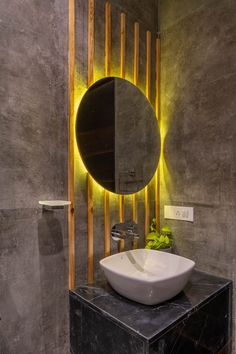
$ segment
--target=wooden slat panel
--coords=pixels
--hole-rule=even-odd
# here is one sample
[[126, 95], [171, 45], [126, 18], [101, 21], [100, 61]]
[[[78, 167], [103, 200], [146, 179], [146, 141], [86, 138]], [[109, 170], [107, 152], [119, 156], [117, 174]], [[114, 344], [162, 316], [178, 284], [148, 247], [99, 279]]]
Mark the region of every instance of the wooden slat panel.
[[156, 96], [155, 99], [155, 110], [157, 118], [160, 125], [160, 103], [159, 105], [160, 97], [160, 38], [156, 38], [156, 55], [155, 74], [156, 74], [155, 81]]
[[106, 190], [104, 190], [104, 234], [104, 253], [105, 257], [110, 255], [110, 207], [109, 192]]
[[151, 33], [152, 32], [148, 31], [146, 33], [146, 97], [150, 100], [151, 81]]
[[135, 85], [138, 85], [139, 73], [139, 23], [137, 22], [135, 22], [134, 27], [134, 74], [133, 81]]
[[126, 15], [123, 13], [121, 13], [120, 22], [120, 76], [123, 78], [125, 78], [125, 69], [126, 51]]
[[[137, 22], [135, 22], [134, 27], [134, 72], [133, 70], [134, 74], [133, 81], [135, 85], [138, 85], [139, 71], [139, 23]], [[132, 198], [132, 215], [133, 221], [137, 223], [137, 194], [135, 193]]]
[[[105, 76], [110, 76], [111, 68], [111, 6], [109, 2], [107, 1], [105, 5]], [[109, 192], [105, 190], [104, 191], [104, 253], [105, 257], [110, 255], [110, 201]]]
[[[133, 79], [133, 83], [138, 86], [139, 74], [139, 24], [140, 23], [136, 22], [134, 24], [134, 58]], [[135, 192], [132, 197], [132, 217], [133, 221], [137, 223], [138, 222], [137, 211], [137, 195]], [[134, 240], [133, 243], [133, 247], [134, 249], [138, 248], [138, 240]]]
[[[137, 193], [133, 194], [132, 199], [132, 220], [136, 223], [138, 223], [138, 218], [137, 214], [138, 216], [137, 209], [137, 194], [135, 194]], [[137, 249], [139, 244], [138, 239], [134, 239], [133, 242], [133, 249]]]
[[87, 208], [88, 213], [87, 228], [87, 238], [88, 236], [87, 243], [87, 273], [88, 271], [87, 277], [88, 283], [92, 283], [93, 282], [94, 272], [93, 255], [94, 257], [93, 236], [93, 182], [92, 178], [88, 173], [87, 178], [87, 200], [88, 206], [87, 204], [88, 210]]
[[[161, 124], [160, 117], [160, 40], [158, 37], [156, 40], [156, 71], [156, 77], [155, 81], [156, 85], [156, 92], [155, 109], [157, 118], [159, 122], [159, 129], [160, 127], [160, 122]], [[158, 168], [156, 172], [155, 181], [155, 213], [158, 229], [160, 229], [160, 169], [158, 165]]]
[[[146, 97], [150, 100], [151, 79], [151, 33], [152, 32], [148, 31], [146, 33]], [[149, 222], [150, 217], [149, 202], [149, 189], [147, 185], [145, 188], [145, 227], [144, 225], [145, 232], [145, 236], [146, 236], [149, 230]]]
[[[92, 283], [94, 276], [94, 267], [93, 260], [94, 256], [93, 243], [94, 242], [93, 238], [93, 181], [90, 175], [88, 173], [87, 178], [87, 279], [88, 283]], [[94, 0], [88, 0], [88, 87], [92, 84], [94, 80]]]
[[111, 68], [111, 6], [109, 2], [106, 2], [105, 7], [105, 76], [110, 76]]
[[124, 222], [124, 195], [120, 195], [119, 198], [119, 219], [121, 223]]
[[71, 204], [68, 210], [68, 226], [69, 248], [69, 289], [73, 289], [75, 286], [75, 232], [74, 209], [74, 85], [75, 63], [75, 7], [74, 0], [69, 0], [69, 126], [68, 159], [68, 196]]
[[94, 79], [94, 0], [88, 0], [88, 86], [89, 86], [93, 83]]
[[149, 231], [149, 220], [150, 216], [149, 205], [149, 191], [148, 186], [146, 186], [144, 191], [145, 195], [145, 223], [144, 227], [145, 233], [145, 238], [148, 233]]
[[[119, 198], [119, 219], [120, 223], [123, 223], [124, 221], [124, 195], [120, 195]], [[124, 251], [125, 245], [125, 244], [124, 240], [120, 240], [118, 244], [118, 251], [120, 252]]]
[[137, 195], [135, 192], [132, 196], [132, 220], [137, 223], [138, 222], [137, 211]]
[[[133, 81], [135, 85], [138, 85], [139, 73], [139, 23], [137, 22], [135, 22], [134, 27], [134, 68], [133, 73], [134, 71]], [[132, 197], [132, 215], [133, 221], [137, 223], [137, 195], [135, 192]]]
[[[120, 18], [120, 76], [125, 79], [125, 71], [126, 51], [126, 15], [123, 13], [121, 13]], [[119, 195], [119, 208], [120, 218], [120, 222], [124, 222], [124, 200], [125, 200], [123, 195]], [[123, 240], [120, 240], [118, 246], [119, 252], [123, 251], [125, 245]]]

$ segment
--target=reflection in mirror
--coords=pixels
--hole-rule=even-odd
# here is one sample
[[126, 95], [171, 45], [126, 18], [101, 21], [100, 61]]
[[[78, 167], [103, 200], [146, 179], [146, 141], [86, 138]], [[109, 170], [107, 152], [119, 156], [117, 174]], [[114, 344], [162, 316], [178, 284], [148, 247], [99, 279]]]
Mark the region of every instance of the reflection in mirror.
[[89, 88], [83, 97], [77, 113], [76, 132], [77, 142], [82, 159], [88, 171], [97, 182], [106, 189], [112, 192], [120, 194], [132, 194], [144, 188], [149, 182], [155, 173], [159, 159], [160, 153], [160, 137], [157, 120], [151, 105], [143, 93], [135, 86], [128, 81], [123, 79], [112, 77], [108, 77], [98, 81]]

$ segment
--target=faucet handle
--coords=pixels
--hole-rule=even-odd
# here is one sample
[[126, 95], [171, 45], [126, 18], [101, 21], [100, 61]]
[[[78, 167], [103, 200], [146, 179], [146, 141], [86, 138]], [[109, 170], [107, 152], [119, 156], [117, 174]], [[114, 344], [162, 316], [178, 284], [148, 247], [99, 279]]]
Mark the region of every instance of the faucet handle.
[[124, 236], [124, 232], [122, 232], [119, 230], [111, 230], [111, 236], [114, 241], [118, 241], [121, 240], [125, 238]]

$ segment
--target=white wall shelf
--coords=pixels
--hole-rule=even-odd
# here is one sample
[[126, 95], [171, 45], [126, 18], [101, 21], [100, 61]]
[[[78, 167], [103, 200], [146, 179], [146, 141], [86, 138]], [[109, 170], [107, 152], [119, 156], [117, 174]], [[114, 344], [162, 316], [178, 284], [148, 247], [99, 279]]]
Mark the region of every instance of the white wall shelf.
[[39, 204], [42, 205], [43, 208], [49, 210], [58, 209], [62, 209], [66, 206], [70, 205], [71, 203], [70, 201], [58, 200], [45, 200], [43, 201], [39, 201]]

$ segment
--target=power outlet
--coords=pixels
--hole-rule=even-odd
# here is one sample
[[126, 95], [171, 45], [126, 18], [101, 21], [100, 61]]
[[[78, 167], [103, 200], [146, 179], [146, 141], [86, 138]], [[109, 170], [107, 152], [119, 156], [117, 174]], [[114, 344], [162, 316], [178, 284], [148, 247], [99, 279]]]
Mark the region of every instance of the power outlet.
[[194, 218], [193, 207], [172, 206], [171, 206], [165, 205], [164, 208], [164, 218], [169, 219], [181, 220], [186, 221], [193, 222], [194, 220]]

